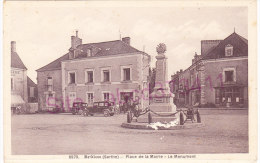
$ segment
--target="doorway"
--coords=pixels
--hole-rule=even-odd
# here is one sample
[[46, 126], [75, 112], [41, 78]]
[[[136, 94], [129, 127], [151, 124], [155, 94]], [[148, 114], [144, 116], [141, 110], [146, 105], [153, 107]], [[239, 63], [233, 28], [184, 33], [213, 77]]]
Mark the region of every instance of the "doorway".
[[120, 99], [122, 103], [126, 103], [131, 99], [133, 99], [133, 92], [121, 92], [120, 95]]

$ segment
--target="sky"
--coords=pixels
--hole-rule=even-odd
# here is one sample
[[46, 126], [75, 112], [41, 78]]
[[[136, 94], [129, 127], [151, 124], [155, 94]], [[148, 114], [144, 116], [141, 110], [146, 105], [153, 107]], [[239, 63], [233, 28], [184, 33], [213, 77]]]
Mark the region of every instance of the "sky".
[[27, 74], [35, 83], [37, 75], [36, 70], [67, 53], [71, 45], [71, 36], [75, 35], [75, 31], [78, 30], [79, 36], [83, 40], [83, 44], [90, 43], [117, 40], [121, 37], [131, 37], [131, 45], [139, 50], [144, 51], [152, 56], [151, 67], [155, 67], [156, 46], [160, 43], [165, 43], [167, 47], [166, 55], [168, 58], [168, 77], [181, 69], [185, 69], [190, 66], [195, 52], [199, 55], [201, 51], [200, 46], [201, 40], [209, 40], [224, 39], [234, 32], [234, 27], [236, 33], [248, 39], [248, 27], [247, 8], [243, 7], [147, 7], [57, 7], [47, 5], [40, 7], [36, 5], [26, 6], [28, 7], [14, 7], [4, 14], [5, 18], [4, 38], [6, 36], [5, 47], [10, 48], [10, 41], [16, 41], [16, 49], [18, 54], [28, 69]]

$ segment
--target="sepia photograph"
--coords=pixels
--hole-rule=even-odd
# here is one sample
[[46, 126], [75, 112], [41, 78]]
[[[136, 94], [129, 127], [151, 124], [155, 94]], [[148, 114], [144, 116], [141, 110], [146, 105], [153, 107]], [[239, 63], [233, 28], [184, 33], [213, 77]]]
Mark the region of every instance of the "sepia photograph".
[[4, 71], [4, 90], [5, 142], [7, 158], [21, 159], [20, 156], [30, 159], [40, 156], [62, 156], [66, 160], [81, 159], [86, 161], [92, 159], [136, 159], [140, 158], [155, 159], [198, 159], [200, 155], [218, 156], [228, 154], [238, 154], [246, 158], [256, 159], [257, 132], [253, 127], [257, 125], [257, 109], [255, 96], [256, 80], [256, 44], [254, 32], [256, 33], [256, 0], [249, 3], [242, 1], [217, 3], [193, 3], [161, 1], [137, 2], [132, 1], [118, 2], [87, 1], [83, 2], [27, 1], [22, 2], [6, 1], [4, 5]]

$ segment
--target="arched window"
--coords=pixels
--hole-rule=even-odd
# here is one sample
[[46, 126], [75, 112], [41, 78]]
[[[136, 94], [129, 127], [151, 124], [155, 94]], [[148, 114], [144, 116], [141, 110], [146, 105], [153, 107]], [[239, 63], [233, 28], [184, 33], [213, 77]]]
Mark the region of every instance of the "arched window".
[[225, 56], [233, 56], [233, 46], [231, 44], [227, 44], [229, 45], [226, 45], [225, 50]]

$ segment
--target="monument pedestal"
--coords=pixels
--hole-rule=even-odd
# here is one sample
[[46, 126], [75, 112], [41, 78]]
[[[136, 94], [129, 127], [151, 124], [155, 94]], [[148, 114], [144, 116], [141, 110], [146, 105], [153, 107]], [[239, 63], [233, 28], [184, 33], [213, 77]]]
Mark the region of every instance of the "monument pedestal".
[[[160, 122], [163, 123], [168, 123], [173, 121], [177, 121], [175, 120], [179, 121], [178, 116], [179, 118], [179, 113], [176, 114], [172, 116], [165, 116], [167, 117], [162, 116], [158, 116], [158, 115], [151, 112], [150, 115], [151, 113], [152, 119], [152, 123]], [[137, 118], [137, 122], [140, 123], [149, 123], [147, 114], [146, 114], [144, 115], [143, 115]], [[173, 112], [161, 112], [160, 115], [166, 115], [173, 114]]]
[[[156, 88], [154, 92], [151, 94], [150, 95], [151, 100], [150, 101], [149, 109], [151, 110], [150, 112], [152, 119], [152, 123], [160, 122], [163, 123], [169, 123], [169, 122], [178, 120], [179, 115], [173, 113], [176, 113], [176, 107], [173, 103], [173, 100], [168, 90], [169, 89], [166, 89]], [[142, 123], [148, 123], [148, 113], [137, 118], [137, 122]]]

